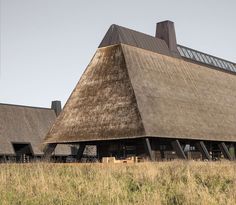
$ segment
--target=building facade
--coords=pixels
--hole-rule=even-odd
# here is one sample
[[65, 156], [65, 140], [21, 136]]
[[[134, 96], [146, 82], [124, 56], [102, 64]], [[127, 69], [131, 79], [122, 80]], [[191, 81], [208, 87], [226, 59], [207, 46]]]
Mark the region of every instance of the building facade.
[[[46, 108], [25, 106], [8, 104], [0, 104], [0, 162], [27, 162], [31, 161], [40, 160], [43, 156], [43, 148], [42, 144], [43, 140], [56, 118], [57, 114], [60, 114], [61, 105], [59, 101], [52, 101], [52, 108]], [[54, 159], [61, 161], [65, 161], [66, 156], [71, 155], [70, 147], [67, 145], [61, 145], [56, 148], [52, 154]]]
[[78, 160], [82, 157], [85, 145], [95, 145], [97, 149], [97, 157], [100, 159], [107, 156], [114, 156], [118, 158], [124, 158], [130, 156], [137, 156], [154, 160], [160, 160], [178, 158], [185, 159], [189, 158], [210, 160], [224, 158], [231, 160], [235, 158], [236, 128], [236, 64], [177, 44], [175, 32], [174, 23], [169, 21], [157, 23], [156, 30], [156, 35], [152, 36], [113, 24], [107, 32], [90, 63], [73, 91], [64, 108], [51, 128], [44, 141], [47, 146], [44, 154], [49, 157], [58, 144], [74, 143], [80, 145], [77, 155]]

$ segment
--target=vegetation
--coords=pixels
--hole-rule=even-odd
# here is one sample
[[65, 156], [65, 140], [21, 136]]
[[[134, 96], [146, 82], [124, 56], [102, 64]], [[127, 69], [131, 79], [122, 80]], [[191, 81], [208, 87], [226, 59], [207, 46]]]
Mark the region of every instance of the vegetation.
[[194, 204], [198, 205], [205, 204], [209, 205], [214, 204], [230, 205], [236, 204], [236, 162], [209, 162], [174, 161], [170, 162], [151, 163], [125, 164], [50, 164], [46, 163], [28, 164], [0, 164], [0, 204], [57, 204], [118, 204], [182, 204]]

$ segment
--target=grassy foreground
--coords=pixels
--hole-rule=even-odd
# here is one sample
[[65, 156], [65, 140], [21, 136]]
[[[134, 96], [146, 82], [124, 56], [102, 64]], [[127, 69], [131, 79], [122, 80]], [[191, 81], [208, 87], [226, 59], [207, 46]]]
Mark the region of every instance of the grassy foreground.
[[49, 204], [123, 204], [194, 204], [199, 205], [204, 204], [208, 205], [213, 204], [220, 204], [225, 205], [236, 204], [236, 163], [232, 162], [190, 162], [175, 161], [171, 162], [149, 163], [140, 163], [131, 165], [125, 164], [51, 164], [42, 163], [21, 165], [19, 164], [0, 164], [0, 204]]

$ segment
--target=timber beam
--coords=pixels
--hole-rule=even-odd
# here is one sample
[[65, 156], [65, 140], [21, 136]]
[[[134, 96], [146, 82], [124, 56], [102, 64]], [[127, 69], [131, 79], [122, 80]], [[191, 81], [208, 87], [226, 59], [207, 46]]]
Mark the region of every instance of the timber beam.
[[79, 148], [76, 155], [76, 159], [79, 161], [80, 161], [83, 155], [84, 149], [85, 151], [86, 144], [84, 143], [79, 143]]
[[57, 145], [56, 143], [50, 143], [52, 144], [47, 144], [45, 147], [43, 151], [44, 153], [44, 159], [49, 160], [51, 157], [53, 152], [54, 152]]
[[218, 145], [220, 149], [224, 156], [224, 158], [228, 159], [229, 160], [233, 160], [233, 158], [230, 153], [228, 148], [224, 142], [220, 142]]
[[172, 143], [171, 144], [178, 157], [178, 158], [183, 159], [187, 159], [187, 158], [184, 152], [183, 148], [182, 148], [180, 143], [179, 140], [174, 140], [170, 142]]
[[199, 141], [195, 144], [197, 148], [201, 153], [202, 155], [203, 160], [204, 159], [205, 160], [209, 160], [210, 162], [211, 158], [211, 157], [206, 147], [204, 142], [203, 141]]
[[153, 152], [151, 146], [149, 138], [144, 138], [144, 142], [145, 150], [150, 160], [150, 161], [154, 161], [155, 160]]
[[236, 143], [233, 143], [231, 148], [233, 151], [233, 159], [236, 160]]

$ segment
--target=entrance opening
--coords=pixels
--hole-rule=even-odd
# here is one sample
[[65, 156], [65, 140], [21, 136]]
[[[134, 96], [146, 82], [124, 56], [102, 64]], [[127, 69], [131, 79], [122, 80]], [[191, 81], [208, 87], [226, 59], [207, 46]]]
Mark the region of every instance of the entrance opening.
[[32, 148], [30, 143], [12, 143], [16, 156], [16, 162], [23, 162], [21, 163], [29, 162], [32, 157], [33, 157], [33, 153]]

